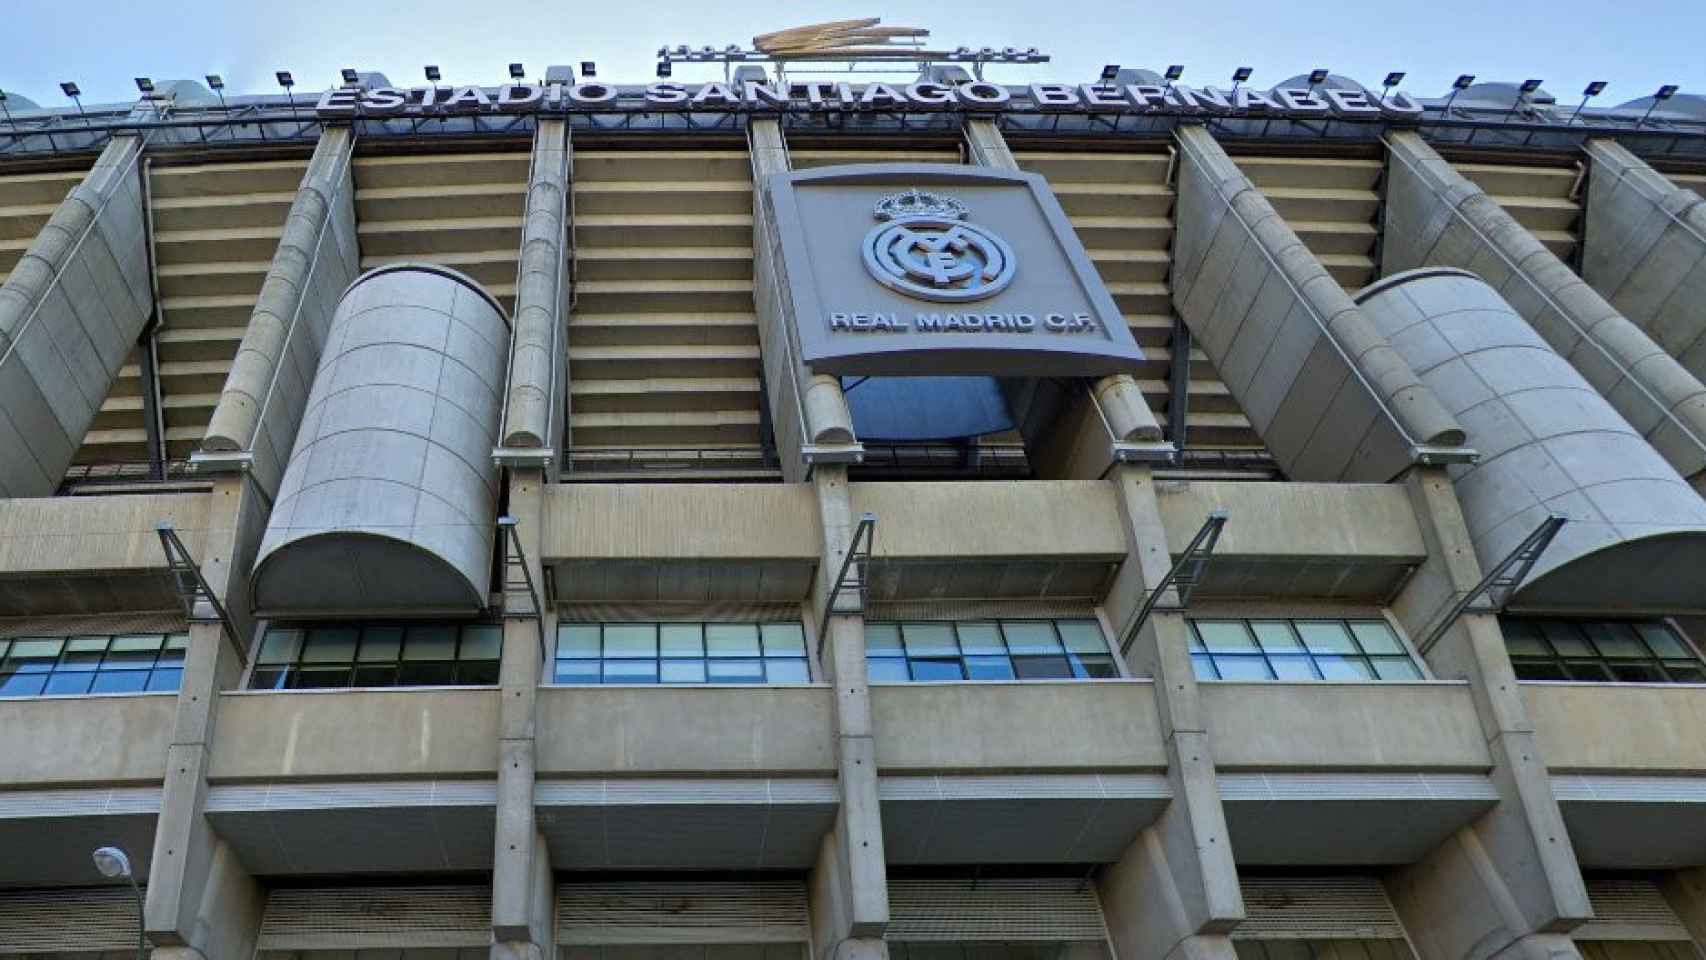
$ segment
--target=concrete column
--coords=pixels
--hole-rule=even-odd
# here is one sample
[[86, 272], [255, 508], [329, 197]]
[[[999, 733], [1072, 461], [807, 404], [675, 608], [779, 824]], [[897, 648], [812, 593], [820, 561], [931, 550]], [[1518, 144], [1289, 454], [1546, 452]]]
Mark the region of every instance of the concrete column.
[[1183, 126], [1177, 132], [1180, 155], [1172, 282], [1174, 306], [1288, 476], [1301, 480], [1385, 481], [1402, 473], [1429, 448], [1463, 445], [1465, 430], [1371, 324], [1267, 200], [1203, 127]]
[[[566, 263], [571, 159], [566, 119], [540, 117], [534, 141], [520, 259], [520, 276], [513, 326], [504, 426], [500, 442], [504, 447], [553, 449], [565, 427], [566, 411], [563, 406], [567, 380], [565, 323], [569, 296], [569, 275]], [[549, 458], [554, 471], [557, 457]]]
[[[1583, 880], [1510, 664], [1496, 615], [1467, 613], [1425, 655], [1437, 677], [1469, 679], [1494, 765], [1492, 779], [1501, 797], [1495, 808], [1418, 862], [1393, 872], [1386, 885], [1422, 960], [1482, 960], [1494, 957], [1574, 958], [1580, 955], [1566, 933], [1592, 916]], [[1420, 467], [1404, 480], [1424, 534], [1429, 556], [1392, 604], [1391, 610], [1412, 636], [1422, 638], [1443, 610], [1479, 582], [1481, 570], [1450, 479], [1444, 468]]]
[[[1155, 824], [1145, 829], [1117, 862], [1103, 871], [1097, 882], [1111, 937], [1120, 958], [1214, 958], [1230, 960], [1235, 956], [1228, 934], [1244, 917], [1244, 905], [1218, 788], [1211, 746], [1189, 655], [1185, 618], [1179, 613], [1153, 613], [1125, 657], [1134, 674], [1154, 678], [1173, 800]], [[1112, 623], [1126, 623], [1140, 607], [1150, 586], [1162, 580], [1173, 563], [1149, 468], [1124, 464], [1115, 468], [1112, 480], [1116, 487], [1129, 549], [1105, 604]]]
[[1670, 872], [1659, 881], [1660, 889], [1697, 946], [1706, 946], [1706, 867], [1696, 867]]
[[299, 187], [263, 285], [196, 460], [211, 469], [246, 464], [270, 496], [277, 490], [302, 417], [338, 300], [360, 271], [351, 161], [355, 135], [347, 125], [325, 127]]
[[1590, 164], [1581, 277], [1610, 302], [1611, 306], [1646, 332], [1698, 379], [1706, 380], [1706, 197], [1679, 187], [1614, 140], [1590, 140], [1585, 148]]
[[[1158, 444], [1165, 438], [1158, 422], [1143, 398], [1140, 386], [1130, 374], [1114, 374], [1097, 379], [1087, 394], [1080, 394], [1070, 402], [1076, 407], [1099, 405], [1108, 425], [1103, 428], [1091, 410], [1064, 411], [1064, 422], [1088, 423], [1088, 428], [1074, 432], [1071, 449], [1051, 449], [1046, 463], [1038, 464], [1039, 471], [1051, 478], [1083, 479], [1101, 477], [1113, 460], [1110, 443]], [[986, 117], [967, 117], [963, 129], [971, 164], [1016, 172], [1020, 169], [995, 121]], [[1008, 391], [1011, 403], [1015, 391]]]
[[115, 377], [154, 311], [139, 159], [144, 145], [140, 136], [114, 136], [83, 181], [68, 194], [30, 244], [0, 290], [0, 452], [0, 498], [42, 497], [53, 494], [100, 408]]
[[1396, 130], [1388, 135], [1389, 158], [1381, 268], [1383, 276], [1425, 266], [1454, 266], [1477, 274], [1500, 293], [1558, 353], [1564, 357], [1686, 478], [1706, 471], [1706, 386], [1571, 270], [1476, 185], [1466, 179], [1414, 132]]
[[[501, 698], [498, 784], [492, 894], [493, 960], [553, 960], [552, 871], [549, 852], [537, 827], [534, 804], [536, 748], [536, 699], [542, 671], [541, 646], [554, 633], [556, 614], [548, 609], [544, 615], [545, 639], [532, 619], [506, 619], [500, 672]], [[541, 469], [511, 470], [509, 506], [535, 584], [543, 586], [543, 570], [540, 560], [543, 540], [545, 472]]]
[[794, 483], [805, 478], [805, 467], [798, 452], [805, 446], [857, 447], [851, 412], [837, 377], [815, 373], [802, 361], [790, 299], [783, 294], [788, 282], [778, 233], [774, 227], [774, 212], [766, 184], [770, 176], [790, 169], [786, 149], [777, 119], [755, 117], [748, 121], [754, 184], [754, 293], [759, 325], [764, 375], [777, 449], [781, 452], [783, 479]]
[[[246, 873], [232, 850], [204, 818], [208, 775], [219, 695], [240, 684], [249, 643], [249, 627], [244, 619], [237, 638], [227, 638], [220, 624], [193, 624], [174, 720], [146, 895], [144, 928], [157, 960], [208, 960], [249, 955], [253, 948], [265, 894]], [[213, 506], [201, 573], [229, 611], [233, 609], [232, 598], [246, 595], [246, 576], [265, 518], [264, 496], [244, 474], [218, 477], [212, 492]]]
[[[889, 916], [884, 852], [863, 628], [863, 610], [858, 607], [858, 598], [842, 595], [826, 620], [820, 658], [826, 680], [833, 685], [840, 806], [834, 826], [822, 845], [810, 879], [814, 941], [818, 960], [883, 960], [888, 954], [882, 938]], [[850, 550], [855, 524], [844, 465], [819, 465], [812, 479], [817, 499], [824, 544], [812, 595], [813, 615], [822, 614], [842, 562]]]

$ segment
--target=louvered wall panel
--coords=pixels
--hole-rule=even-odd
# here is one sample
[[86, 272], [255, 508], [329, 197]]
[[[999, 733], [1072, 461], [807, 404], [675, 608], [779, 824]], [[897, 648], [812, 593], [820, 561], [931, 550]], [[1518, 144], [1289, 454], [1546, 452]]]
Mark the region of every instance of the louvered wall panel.
[[134, 949], [137, 941], [137, 913], [133, 893], [127, 887], [5, 891], [0, 891], [0, 957], [27, 956], [40, 953], [74, 952], [81, 955], [86, 951]]
[[474, 885], [284, 888], [269, 892], [260, 930], [258, 947], [267, 950], [344, 950], [385, 947], [453, 947], [478, 946], [490, 943], [490, 887]]
[[797, 604], [691, 604], [673, 605], [612, 603], [608, 604], [561, 604], [558, 614], [559, 622], [629, 622], [670, 621], [763, 622], [801, 619], [803, 609]]
[[1572, 263], [1580, 237], [1581, 199], [1576, 194], [1581, 172], [1580, 163], [1566, 166], [1530, 166], [1526, 165], [1454, 162], [1453, 167], [1466, 178], [1474, 182], [1553, 253], [1567, 263]]
[[1265, 157], [1237, 156], [1239, 168], [1264, 195], [1313, 254], [1348, 293], [1353, 294], [1372, 281], [1378, 271], [1374, 259], [1377, 235], [1376, 220], [1379, 208], [1378, 185], [1384, 167], [1379, 160], [1341, 157]]
[[0, 283], [4, 282], [30, 244], [64, 198], [85, 177], [86, 169], [80, 167], [70, 170], [0, 176]]
[[[1173, 229], [1174, 190], [1167, 180], [1170, 158], [1166, 153], [1019, 152], [1014, 154], [1022, 169], [1045, 175], [1146, 357], [1134, 370], [1147, 403], [1162, 424], [1169, 423], [1173, 356], [1173, 315], [1169, 283]], [[1191, 350], [1186, 440], [1191, 449], [1262, 449], [1261, 441], [1202, 350]]]
[[1088, 603], [1071, 601], [975, 599], [971, 600], [912, 601], [889, 603], [872, 603], [866, 616], [868, 620], [940, 621], [1003, 618], [1095, 619], [1095, 608]]
[[1371, 876], [1306, 878], [1244, 878], [1241, 882], [1247, 917], [1232, 933], [1233, 939], [1353, 939], [1402, 940], [1405, 936], [1400, 920], [1379, 880]]
[[884, 938], [893, 941], [1104, 941], [1107, 933], [1094, 885], [1072, 878], [953, 880], [889, 879], [890, 921]]
[[1571, 936], [1577, 940], [1633, 940], [1688, 941], [1688, 932], [1655, 881], [1639, 878], [1587, 878], [1587, 891], [1595, 919], [1573, 931]]
[[0, 639], [30, 636], [72, 636], [84, 634], [162, 633], [187, 631], [188, 626], [182, 609], [165, 611], [83, 616], [61, 616], [0, 618]]
[[740, 882], [647, 882], [565, 883], [558, 887], [557, 910], [558, 942], [565, 945], [720, 943], [803, 943], [809, 939], [806, 886], [802, 880]]

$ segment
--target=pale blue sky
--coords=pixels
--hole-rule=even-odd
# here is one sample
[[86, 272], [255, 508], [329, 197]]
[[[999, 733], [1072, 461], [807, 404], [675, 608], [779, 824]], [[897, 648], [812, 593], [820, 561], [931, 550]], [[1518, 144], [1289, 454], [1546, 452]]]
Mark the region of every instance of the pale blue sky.
[[[232, 3], [128, 0], [0, 0], [5, 39], [0, 57], [0, 86], [48, 105], [64, 104], [57, 81], [78, 80], [89, 103], [134, 98], [133, 75], [165, 80], [220, 72], [233, 92], [277, 92], [271, 72], [290, 68], [303, 90], [329, 86], [342, 66], [381, 70], [401, 86], [421, 82], [421, 65], [438, 63], [447, 82], [500, 82], [507, 62], [521, 60], [535, 76], [548, 64], [597, 60], [601, 79], [635, 82], [650, 79], [658, 45], [747, 42], [753, 34], [821, 20], [880, 14], [887, 24], [930, 27], [936, 44], [1039, 46], [1056, 60], [1039, 68], [1005, 68], [989, 78], [1017, 82], [1033, 79], [1088, 80], [1107, 62], [1153, 67], [1183, 62], [1188, 83], [1225, 85], [1234, 66], [1254, 66], [1254, 82], [1271, 84], [1319, 65], [1375, 85], [1389, 69], [1409, 71], [1404, 88], [1419, 96], [1440, 95], [1460, 71], [1491, 79], [1541, 78], [1561, 102], [1573, 103], [1590, 79], [1612, 82], [1598, 105], [1608, 106], [1646, 95], [1664, 81], [1706, 94], [1706, 3], [1701, 0], [1556, 0], [1435, 0], [1373, 4], [1258, 2], [1088, 2], [1084, 0], [984, 0], [929, 3], [716, 0], [582, 3], [473, 0], [304, 0]], [[677, 79], [709, 79], [709, 72], [679, 69]]]

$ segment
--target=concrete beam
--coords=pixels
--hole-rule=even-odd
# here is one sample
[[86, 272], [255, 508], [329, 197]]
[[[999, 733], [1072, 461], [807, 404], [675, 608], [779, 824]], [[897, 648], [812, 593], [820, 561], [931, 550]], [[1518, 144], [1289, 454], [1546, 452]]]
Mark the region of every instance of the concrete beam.
[[203, 441], [202, 450], [213, 461], [248, 462], [248, 468], [271, 496], [278, 488], [304, 412], [336, 306], [344, 290], [358, 276], [360, 263], [351, 165], [355, 136], [348, 126], [325, 127], [299, 187], [270, 266]]
[[1706, 199], [1696, 191], [1680, 188], [1614, 140], [1590, 140], [1585, 148], [1590, 163], [1584, 240], [1581, 266], [1583, 279], [1625, 316], [1648, 334], [1696, 378], [1706, 381]]
[[[503, 447], [554, 449], [566, 429], [567, 364], [565, 326], [571, 287], [566, 262], [571, 209], [567, 201], [572, 165], [567, 121], [559, 118], [541, 118], [535, 135], [524, 219], [509, 368], [509, 379], [501, 441]], [[549, 472], [554, 477], [560, 458], [551, 456]]]
[[80, 184], [59, 204], [0, 288], [0, 452], [0, 498], [41, 497], [53, 494], [106, 397], [112, 383], [154, 311], [140, 158], [145, 142], [138, 136], [115, 136]]
[[[1437, 677], [1469, 679], [1493, 765], [1492, 780], [1501, 798], [1493, 810], [1460, 831], [1421, 861], [1395, 871], [1387, 880], [1388, 889], [1422, 960], [1482, 960], [1494, 957], [1577, 957], [1576, 949], [1565, 933], [1593, 916], [1584, 883], [1514, 676], [1496, 616], [1468, 613], [1425, 656]], [[1428, 545], [1428, 558], [1392, 604], [1391, 610], [1412, 636], [1423, 636], [1440, 611], [1476, 585], [1482, 573], [1450, 479], [1443, 468], [1423, 467], [1404, 478]]]
[[1265, 443], [1293, 480], [1388, 480], [1408, 469], [1422, 447], [1463, 445], [1465, 430], [1372, 325], [1263, 195], [1203, 127], [1186, 125], [1177, 132], [1180, 160], [1172, 288], [1174, 305]]
[[789, 170], [787, 151], [777, 119], [753, 118], [749, 127], [754, 188], [754, 296], [759, 325], [763, 369], [776, 443], [785, 481], [794, 482], [804, 479], [806, 470], [799, 451], [807, 445], [853, 447], [857, 445], [850, 409], [837, 377], [815, 373], [798, 359], [801, 355], [790, 299], [782, 293], [787, 288], [786, 268], [767, 185], [770, 176]]
[[1383, 276], [1427, 266], [1455, 267], [1475, 273], [1496, 289], [1555, 351], [1567, 359], [1600, 394], [1686, 478], [1706, 471], [1706, 385], [1577, 275], [1494, 200], [1457, 171], [1416, 133], [1399, 130], [1388, 135], [1389, 158], [1381, 268]]

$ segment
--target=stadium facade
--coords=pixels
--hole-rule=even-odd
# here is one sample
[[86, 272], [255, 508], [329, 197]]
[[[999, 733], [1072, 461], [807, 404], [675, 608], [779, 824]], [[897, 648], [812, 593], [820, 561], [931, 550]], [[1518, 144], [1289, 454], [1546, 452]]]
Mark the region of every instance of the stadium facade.
[[1688, 958], [1706, 944], [1706, 100], [1673, 91], [1613, 108], [1561, 106], [1537, 84], [1470, 83], [1429, 99], [1324, 73], [1218, 90], [1117, 66], [1086, 82], [1001, 86], [943, 64], [898, 83], [798, 83], [746, 64], [719, 83], [604, 84], [564, 67], [502, 85], [403, 88], [359, 72], [327, 92], [243, 96], [180, 81], [126, 104], [43, 109], [11, 95], [0, 140], [0, 957], [195, 960], [1110, 958]]

